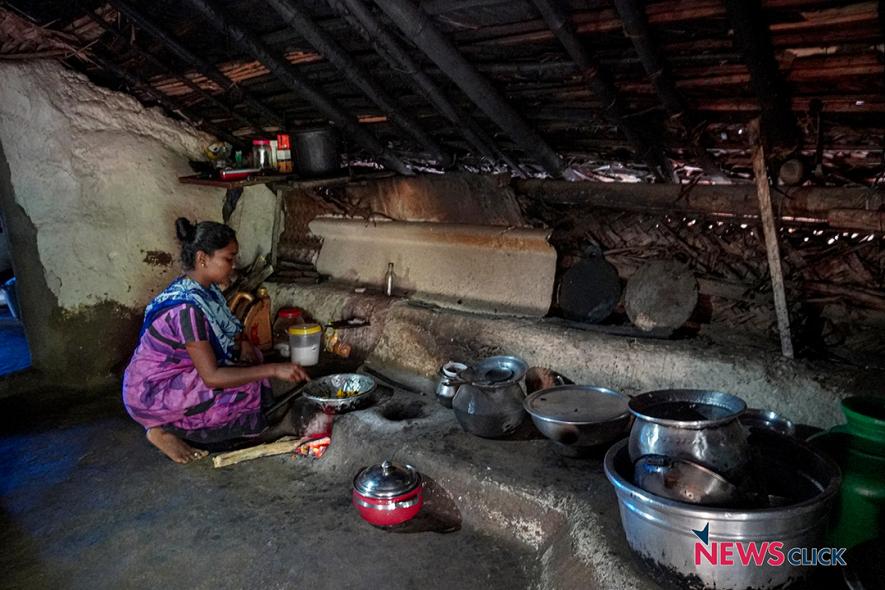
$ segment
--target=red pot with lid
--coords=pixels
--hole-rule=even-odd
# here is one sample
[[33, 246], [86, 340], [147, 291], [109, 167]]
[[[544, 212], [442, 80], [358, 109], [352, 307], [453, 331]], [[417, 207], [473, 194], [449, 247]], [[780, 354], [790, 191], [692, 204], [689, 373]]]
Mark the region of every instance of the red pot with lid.
[[353, 483], [352, 502], [364, 520], [376, 526], [391, 526], [403, 523], [415, 517], [423, 506], [423, 482], [421, 476], [415, 468], [410, 465], [400, 465], [387, 460], [380, 464], [364, 468], [356, 474]]

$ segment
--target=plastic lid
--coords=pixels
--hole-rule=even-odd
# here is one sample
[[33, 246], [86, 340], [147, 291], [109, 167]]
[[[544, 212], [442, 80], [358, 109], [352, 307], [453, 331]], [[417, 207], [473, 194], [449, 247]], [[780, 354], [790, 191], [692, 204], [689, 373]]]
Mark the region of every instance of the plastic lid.
[[270, 145], [270, 140], [262, 139], [256, 139], [252, 141], [253, 145]]
[[323, 330], [318, 324], [306, 324], [302, 325], [290, 326], [287, 331], [289, 335], [304, 336], [319, 333]]
[[281, 308], [278, 312], [278, 317], [288, 319], [296, 319], [302, 316], [302, 310], [298, 308]]
[[420, 483], [420, 476], [413, 466], [408, 465], [404, 466], [385, 460], [382, 464], [364, 468], [354, 478], [354, 489], [362, 495], [373, 498], [390, 498], [402, 495], [414, 489]]

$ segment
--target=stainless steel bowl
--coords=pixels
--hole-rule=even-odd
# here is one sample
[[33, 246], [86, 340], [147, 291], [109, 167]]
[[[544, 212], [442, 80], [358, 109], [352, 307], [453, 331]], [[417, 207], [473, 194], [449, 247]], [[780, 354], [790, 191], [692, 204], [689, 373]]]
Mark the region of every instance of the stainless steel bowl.
[[631, 418], [627, 405], [630, 398], [624, 394], [605, 388], [586, 385], [563, 385], [533, 392], [524, 400], [523, 405], [539, 431], [557, 444], [575, 449], [583, 449], [611, 442], [626, 435], [631, 423]]
[[673, 458], [693, 461], [715, 471], [739, 485], [747, 479], [746, 467], [750, 459], [747, 432], [738, 419], [746, 409], [746, 402], [735, 396], [718, 391], [684, 390], [659, 390], [638, 395], [630, 400], [629, 407], [635, 418], [629, 441], [629, 454], [633, 461], [645, 455], [661, 455]]
[[746, 428], [759, 428], [768, 430], [789, 436], [795, 436], [796, 429], [794, 423], [790, 420], [770, 410], [752, 408], [746, 410], [740, 417], [740, 421]]
[[744, 501], [741, 493], [736, 486], [717, 473], [695, 462], [656, 455], [648, 455], [638, 459], [634, 466], [634, 483], [645, 491], [669, 499], [694, 504], [709, 506], [741, 505]]
[[[761, 460], [766, 461], [765, 470], [770, 488], [780, 481], [805, 476], [814, 480], [817, 484], [811, 494], [795, 496], [788, 505], [776, 508], [750, 509], [701, 507], [660, 497], [635, 486], [632, 480], [633, 468], [626, 441], [616, 443], [606, 454], [604, 466], [605, 472], [617, 495], [622, 525], [630, 548], [637, 555], [649, 574], [661, 584], [683, 588], [760, 589], [787, 588], [799, 583], [810, 571], [787, 563], [776, 567], [765, 561], [762, 565], [741, 566], [736, 557], [734, 566], [712, 565], [703, 559], [695, 566], [695, 547], [698, 543], [707, 551], [712, 550], [712, 543], [782, 542], [784, 555], [793, 547], [822, 547], [828, 516], [841, 481], [838, 466], [796, 439], [774, 435], [759, 437], [754, 436]], [[706, 530], [708, 540], [704, 544], [694, 530], [702, 536]]]
[[[334, 413], [341, 413], [357, 409], [367, 402], [376, 388], [376, 382], [372, 377], [358, 373], [345, 373], [325, 376], [314, 380], [304, 386], [302, 396], [320, 406], [326, 411]], [[336, 395], [339, 388], [348, 391], [357, 391], [356, 395], [337, 399]]]

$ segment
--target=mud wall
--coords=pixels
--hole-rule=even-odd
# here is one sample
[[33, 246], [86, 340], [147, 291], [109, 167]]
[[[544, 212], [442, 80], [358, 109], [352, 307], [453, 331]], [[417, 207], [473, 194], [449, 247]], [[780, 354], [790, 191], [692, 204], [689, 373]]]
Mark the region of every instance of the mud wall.
[[[176, 177], [190, 173], [187, 159], [198, 159], [210, 137], [141, 104], [129, 96], [98, 87], [53, 61], [17, 64], [0, 64], [0, 208], [6, 221], [25, 326], [35, 368], [56, 381], [79, 385], [112, 379], [126, 363], [134, 345], [145, 304], [179, 272], [178, 249], [174, 234], [175, 217], [220, 221], [223, 190], [179, 184]], [[277, 198], [265, 187], [247, 188], [230, 225], [241, 228], [241, 259], [248, 262], [259, 252], [269, 252]]]
[[280, 237], [279, 254], [284, 259], [315, 262], [322, 240], [310, 231], [308, 224], [317, 217], [330, 216], [365, 219], [487, 225], [510, 227], [522, 227], [526, 226], [515, 195], [509, 187], [509, 177], [451, 172], [444, 175], [419, 175], [411, 177], [381, 177], [376, 179], [350, 183], [345, 186], [316, 189], [294, 189], [281, 191], [284, 213], [284, 230]]

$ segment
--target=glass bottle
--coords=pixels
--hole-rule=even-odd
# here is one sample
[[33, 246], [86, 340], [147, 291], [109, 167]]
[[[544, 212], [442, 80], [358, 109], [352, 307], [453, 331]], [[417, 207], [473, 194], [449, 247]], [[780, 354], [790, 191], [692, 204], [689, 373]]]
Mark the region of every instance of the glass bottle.
[[384, 292], [386, 296], [393, 296], [394, 274], [394, 263], [390, 262], [388, 266], [387, 270], [385, 274], [384, 285]]

